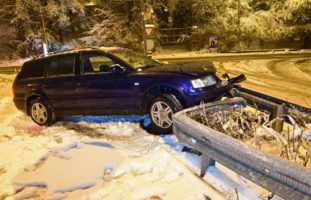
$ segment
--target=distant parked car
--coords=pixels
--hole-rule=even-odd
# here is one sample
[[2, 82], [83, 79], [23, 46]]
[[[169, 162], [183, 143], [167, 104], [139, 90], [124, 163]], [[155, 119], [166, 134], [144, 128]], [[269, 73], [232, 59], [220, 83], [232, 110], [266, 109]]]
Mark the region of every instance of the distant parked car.
[[101, 49], [85, 49], [73, 50], [52, 54], [46, 57], [42, 56], [31, 60], [25, 63], [16, 78], [13, 85], [14, 101], [16, 107], [32, 117], [34, 122], [40, 125], [51, 125], [57, 117], [67, 115], [90, 115], [149, 114], [153, 130], [158, 133], [165, 133], [172, 130], [172, 115], [179, 110], [200, 104], [202, 101], [206, 102], [218, 100], [225, 95], [231, 95], [234, 84], [245, 79], [244, 74], [236, 78], [221, 81], [216, 75], [216, 70], [211, 62], [201, 62], [177, 64], [163, 64], [144, 55], [127, 49], [117, 48], [103, 48]]

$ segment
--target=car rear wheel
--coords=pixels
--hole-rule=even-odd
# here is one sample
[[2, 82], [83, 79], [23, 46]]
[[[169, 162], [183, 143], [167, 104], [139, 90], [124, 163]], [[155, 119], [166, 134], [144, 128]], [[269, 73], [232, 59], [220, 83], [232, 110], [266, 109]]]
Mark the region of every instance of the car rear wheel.
[[153, 132], [157, 133], [158, 134], [162, 134], [171, 133], [173, 124], [172, 119], [173, 114], [181, 110], [182, 110], [182, 106], [175, 96], [173, 95], [168, 95], [168, 94], [156, 98], [152, 101], [149, 107], [149, 114], [151, 121], [152, 128]]
[[29, 109], [29, 113], [33, 121], [39, 125], [51, 125], [54, 121], [54, 114], [50, 106], [44, 101], [40, 99], [36, 99], [31, 101]]

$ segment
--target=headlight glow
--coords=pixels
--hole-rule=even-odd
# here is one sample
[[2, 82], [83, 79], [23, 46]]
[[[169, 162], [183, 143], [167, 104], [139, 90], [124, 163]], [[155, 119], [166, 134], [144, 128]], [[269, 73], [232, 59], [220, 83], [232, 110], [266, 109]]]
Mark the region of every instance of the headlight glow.
[[191, 81], [194, 88], [200, 88], [204, 87], [204, 84], [202, 80], [200, 79], [196, 79]]
[[193, 80], [191, 82], [194, 88], [202, 88], [208, 86], [210, 86], [216, 84], [216, 79], [215, 81], [214, 77], [209, 75], [210, 76], [208, 76], [201, 78]]

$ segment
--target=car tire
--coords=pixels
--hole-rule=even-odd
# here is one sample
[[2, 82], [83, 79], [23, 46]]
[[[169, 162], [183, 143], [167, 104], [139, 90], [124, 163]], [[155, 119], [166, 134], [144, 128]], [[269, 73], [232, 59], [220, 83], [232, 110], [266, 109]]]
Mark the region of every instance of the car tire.
[[29, 110], [29, 114], [34, 122], [39, 125], [42, 126], [48, 126], [54, 123], [55, 119], [55, 116], [53, 111], [50, 105], [45, 101], [39, 98], [37, 99], [35, 99], [30, 102]]
[[183, 109], [183, 107], [176, 97], [174, 95], [168, 94], [164, 94], [164, 95], [157, 97], [150, 103], [148, 112], [151, 122], [151, 130], [156, 134], [167, 134], [172, 132], [172, 128], [173, 124], [172, 119], [172, 115], [177, 112]]

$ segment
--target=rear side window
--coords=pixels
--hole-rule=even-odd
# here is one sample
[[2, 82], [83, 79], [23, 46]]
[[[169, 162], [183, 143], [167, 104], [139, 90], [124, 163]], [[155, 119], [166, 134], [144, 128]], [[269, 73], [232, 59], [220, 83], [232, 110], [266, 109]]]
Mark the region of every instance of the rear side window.
[[24, 64], [21, 71], [19, 75], [19, 79], [35, 78], [44, 77], [45, 66], [46, 64], [46, 59], [42, 59], [38, 60], [35, 60], [28, 62]]
[[52, 58], [49, 64], [48, 72], [48, 76], [58, 76], [69, 75], [73, 75], [75, 66], [76, 56], [75, 54], [70, 54], [72, 55], [59, 56]]

